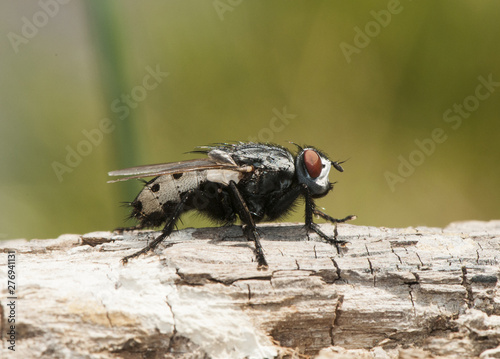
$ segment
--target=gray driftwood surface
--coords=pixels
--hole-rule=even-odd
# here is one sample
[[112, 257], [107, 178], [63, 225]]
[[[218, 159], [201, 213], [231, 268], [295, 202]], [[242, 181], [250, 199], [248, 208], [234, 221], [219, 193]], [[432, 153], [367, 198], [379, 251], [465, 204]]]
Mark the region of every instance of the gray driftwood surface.
[[[500, 358], [500, 297], [499, 293], [500, 221], [480, 222], [473, 221], [449, 224], [445, 229], [423, 227], [399, 229], [369, 227], [346, 224], [338, 226], [339, 237], [349, 241], [340, 254], [330, 245], [313, 236], [308, 241], [302, 226], [297, 224], [261, 225], [262, 242], [269, 264], [269, 270], [258, 270], [254, 260], [253, 245], [243, 239], [240, 227], [188, 229], [176, 232], [153, 253], [131, 260], [125, 267], [119, 262], [122, 257], [143, 247], [158, 232], [147, 231], [126, 233], [96, 232], [83, 235], [67, 234], [51, 240], [13, 241], [0, 242], [0, 304], [3, 312], [1, 358], [267, 358], [279, 357], [300, 358], [314, 357], [321, 358]], [[11, 247], [17, 251], [16, 352], [8, 351], [6, 339], [8, 309], [6, 303], [7, 251]], [[333, 234], [333, 226], [325, 224], [321, 227], [326, 233]]]

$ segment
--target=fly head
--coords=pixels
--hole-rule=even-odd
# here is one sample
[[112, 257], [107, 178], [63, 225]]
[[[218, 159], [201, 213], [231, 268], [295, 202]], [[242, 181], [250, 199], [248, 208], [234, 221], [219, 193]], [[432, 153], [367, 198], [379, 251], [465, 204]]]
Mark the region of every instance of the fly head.
[[325, 155], [313, 148], [305, 148], [300, 151], [296, 158], [296, 170], [299, 183], [304, 184], [308, 187], [313, 197], [321, 197], [327, 194], [331, 190], [332, 186], [329, 180], [329, 173], [332, 166], [342, 173], [343, 169], [338, 162], [333, 162]]

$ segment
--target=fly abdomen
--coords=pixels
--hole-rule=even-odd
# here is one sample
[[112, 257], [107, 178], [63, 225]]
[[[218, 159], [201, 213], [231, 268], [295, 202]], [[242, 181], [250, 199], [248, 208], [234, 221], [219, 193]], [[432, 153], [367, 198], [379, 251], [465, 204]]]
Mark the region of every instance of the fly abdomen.
[[[139, 220], [142, 227], [156, 227], [161, 225], [167, 221], [174, 212], [175, 208], [181, 201], [183, 195], [192, 190], [197, 191], [207, 182], [212, 182], [224, 185], [228, 185], [231, 180], [237, 183], [242, 178], [242, 173], [235, 171], [213, 169], [209, 170], [188, 172], [159, 176], [146, 183], [143, 189], [131, 204], [133, 208], [130, 216]], [[188, 206], [184, 211], [189, 210]]]

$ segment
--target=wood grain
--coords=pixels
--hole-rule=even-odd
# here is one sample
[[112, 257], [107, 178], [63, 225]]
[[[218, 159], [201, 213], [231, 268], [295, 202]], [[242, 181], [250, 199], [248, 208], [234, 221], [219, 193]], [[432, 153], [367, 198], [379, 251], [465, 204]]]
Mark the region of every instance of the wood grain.
[[[471, 221], [454, 223], [444, 228], [379, 228], [343, 224], [338, 226], [340, 238], [350, 242], [338, 254], [335, 248], [312, 235], [308, 239], [302, 226], [288, 223], [258, 226], [269, 265], [268, 270], [258, 270], [254, 258], [252, 243], [246, 242], [239, 227], [188, 229], [175, 232], [155, 252], [132, 260], [124, 267], [119, 261], [122, 257], [141, 248], [159, 232], [139, 231], [121, 234], [100, 231], [83, 235], [63, 235], [56, 239], [0, 242], [0, 252], [16, 249], [17, 285], [16, 352], [9, 351], [5, 342], [7, 303], [6, 296], [7, 255], [0, 254], [1, 307], [3, 312], [1, 357], [38, 358], [42, 357], [155, 358], [268, 358], [277, 357], [360, 358], [427, 358], [446, 357], [469, 358], [498, 358], [500, 353], [500, 297], [498, 290], [500, 247], [500, 221], [481, 222]], [[333, 234], [333, 226], [324, 223], [321, 230]]]

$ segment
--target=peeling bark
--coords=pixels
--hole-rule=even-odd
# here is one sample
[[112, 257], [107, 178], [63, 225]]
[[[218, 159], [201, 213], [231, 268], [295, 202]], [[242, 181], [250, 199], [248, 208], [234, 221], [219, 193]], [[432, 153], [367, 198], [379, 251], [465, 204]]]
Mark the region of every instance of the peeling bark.
[[[156, 231], [136, 231], [123, 234], [96, 232], [83, 235], [64, 235], [52, 240], [12, 241], [0, 242], [0, 318], [3, 345], [0, 349], [0, 357], [49, 358], [97, 357], [102, 358], [259, 358], [306, 356], [324, 358], [378, 358], [415, 357], [498, 358], [500, 353], [500, 297], [498, 290], [500, 247], [500, 221], [474, 222], [453, 223], [444, 229], [423, 227], [399, 229], [367, 227], [344, 224], [338, 226], [339, 238], [350, 242], [338, 253], [334, 247], [313, 236], [308, 240], [302, 226], [291, 224], [259, 225], [269, 270], [258, 270], [251, 243], [245, 241], [239, 227], [188, 229], [175, 232], [156, 251], [132, 260], [124, 267], [120, 262], [121, 258], [139, 249], [156, 236]], [[7, 305], [7, 252], [15, 248], [17, 273], [16, 352], [9, 351], [6, 334], [9, 311]], [[333, 226], [324, 223], [320, 229], [330, 235], [335, 231]]]

